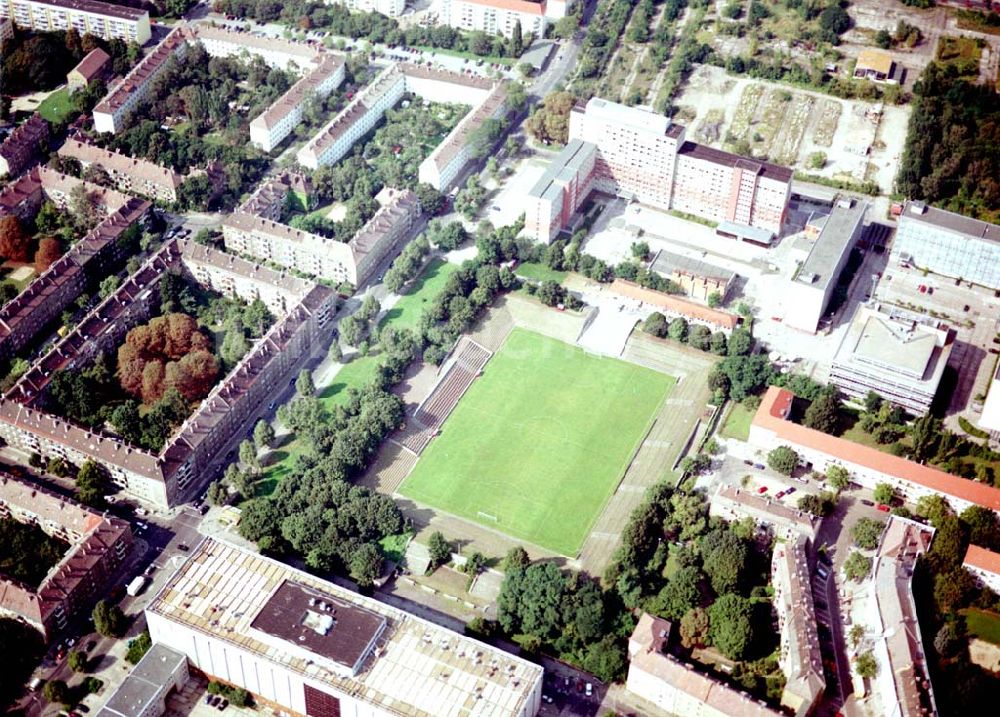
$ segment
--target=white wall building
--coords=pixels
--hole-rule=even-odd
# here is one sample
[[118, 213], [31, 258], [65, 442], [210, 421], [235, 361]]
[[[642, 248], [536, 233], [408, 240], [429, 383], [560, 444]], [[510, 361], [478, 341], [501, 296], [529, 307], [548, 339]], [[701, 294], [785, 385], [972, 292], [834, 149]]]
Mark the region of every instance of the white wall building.
[[47, 32], [65, 32], [71, 27], [76, 29], [81, 36], [88, 33], [106, 40], [117, 39], [142, 45], [149, 41], [151, 34], [149, 15], [148, 11], [95, 0], [0, 0], [0, 18], [9, 18], [17, 27]]
[[[442, 23], [461, 30], [483, 32], [511, 37], [519, 21], [521, 25], [522, 36], [526, 36], [530, 33], [536, 38], [544, 36], [545, 29], [550, 20], [548, 14], [548, 4], [543, 0], [537, 3], [530, 0], [442, 0], [440, 5]], [[566, 4], [561, 2], [553, 10], [565, 13]]]
[[270, 152], [288, 136], [302, 120], [304, 109], [307, 103], [315, 98], [321, 99], [326, 97], [343, 82], [345, 74], [345, 63], [341, 58], [331, 54], [325, 54], [317, 66], [296, 82], [290, 89], [250, 123], [250, 142], [265, 151]]
[[402, 715], [446, 717], [532, 717], [541, 705], [543, 668], [370, 598], [366, 598], [279, 562], [208, 537], [196, 547], [145, 610], [152, 640], [186, 655], [192, 667], [215, 679], [245, 688], [270, 707], [303, 715], [355, 717], [398, 717]]
[[850, 397], [861, 400], [872, 390], [884, 399], [915, 415], [923, 415], [929, 410], [939, 386], [955, 342], [955, 334], [946, 325], [924, 315], [892, 307], [862, 305], [857, 310], [843, 338], [832, 363], [829, 381]]
[[[349, 242], [341, 242], [297, 229], [249, 211], [253, 196], [243, 207], [226, 218], [222, 228], [226, 248], [236, 253], [253, 257], [338, 283], [348, 282], [357, 287], [364, 283], [382, 260], [396, 247], [419, 219], [421, 212], [419, 201], [413, 191], [384, 188], [376, 198], [383, 205]], [[271, 189], [265, 185], [259, 192]]]
[[155, 644], [147, 652], [108, 700], [104, 707], [98, 713], [97, 717], [158, 717], [166, 711], [166, 701], [170, 694], [183, 688], [189, 678], [188, 663], [185, 655], [162, 644]]
[[1000, 594], [1000, 554], [975, 545], [969, 544], [962, 566], [975, 577], [979, 584], [988, 588], [994, 592]]
[[814, 333], [827, 309], [841, 273], [864, 228], [864, 221], [868, 203], [846, 198], [835, 203], [829, 215], [824, 218], [822, 227], [807, 255], [783, 289], [784, 322], [791, 327]]
[[719, 233], [767, 244], [781, 230], [790, 193], [792, 172], [787, 168], [734, 155], [685, 140], [685, 128], [671, 123], [665, 116], [592, 97], [585, 106], [577, 105], [570, 113], [569, 143], [525, 198], [526, 232], [540, 241], [550, 242], [592, 191], [599, 191], [664, 209], [672, 209], [719, 223]]
[[825, 472], [829, 465], [839, 465], [849, 471], [852, 480], [870, 490], [880, 483], [890, 483], [896, 494], [909, 503], [915, 503], [923, 496], [938, 495], [945, 499], [957, 514], [974, 504], [1000, 513], [1000, 489], [987, 484], [952, 475], [931, 466], [917, 463], [870, 447], [812, 429], [788, 420], [794, 395], [785, 388], [769, 387], [751, 424], [749, 443], [764, 453], [782, 445], [789, 446], [799, 454], [801, 462], [809, 462], [816, 471]]
[[406, 90], [406, 80], [398, 66], [394, 64], [381, 71], [374, 81], [359, 92], [319, 133], [297, 152], [296, 157], [300, 164], [311, 169], [333, 164], [340, 160], [358, 140], [372, 130], [382, 118], [387, 110], [396, 105], [402, 98]]
[[390, 17], [397, 17], [403, 14], [405, 10], [406, 4], [405, 0], [326, 0], [327, 4], [336, 4], [341, 5], [354, 12], [361, 12], [366, 13], [373, 12], [377, 12]]

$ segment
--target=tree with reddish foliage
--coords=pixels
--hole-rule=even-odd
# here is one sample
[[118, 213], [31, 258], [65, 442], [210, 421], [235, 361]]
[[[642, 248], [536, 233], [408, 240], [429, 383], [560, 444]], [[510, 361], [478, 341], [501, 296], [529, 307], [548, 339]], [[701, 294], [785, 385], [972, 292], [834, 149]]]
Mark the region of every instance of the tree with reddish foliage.
[[160, 399], [168, 389], [175, 388], [188, 401], [199, 400], [210, 391], [219, 373], [219, 362], [211, 352], [211, 339], [199, 329], [196, 320], [185, 314], [174, 313], [152, 319], [148, 324], [132, 328], [118, 352], [118, 377], [123, 390], [140, 398], [148, 406]]
[[32, 237], [25, 231], [17, 216], [9, 215], [0, 219], [0, 255], [10, 261], [23, 262], [29, 261], [31, 257], [31, 251]]
[[62, 249], [59, 240], [54, 237], [45, 237], [40, 240], [38, 248], [35, 253], [34, 258], [35, 268], [38, 274], [40, 274], [47, 270], [51, 264], [61, 257], [62, 253]]

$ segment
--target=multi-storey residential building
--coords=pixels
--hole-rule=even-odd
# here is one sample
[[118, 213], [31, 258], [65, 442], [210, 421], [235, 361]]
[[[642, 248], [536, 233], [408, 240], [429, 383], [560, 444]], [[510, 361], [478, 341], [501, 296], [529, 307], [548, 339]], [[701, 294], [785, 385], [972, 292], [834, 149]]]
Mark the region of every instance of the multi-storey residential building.
[[304, 72], [309, 82], [300, 82], [274, 103], [261, 117], [267, 117], [258, 123], [254, 141], [272, 141], [276, 144], [300, 121], [302, 105], [312, 90], [320, 94], [331, 91], [343, 80], [343, 64], [331, 54], [307, 44], [278, 38], [260, 37], [243, 32], [236, 32], [204, 23], [192, 25], [182, 23], [175, 27], [159, 45], [133, 68], [123, 81], [108, 94], [93, 110], [95, 131], [115, 133], [121, 130], [126, 117], [147, 95], [153, 79], [164, 71], [172, 60], [181, 61], [190, 43], [200, 43], [210, 57], [242, 57], [248, 55], [260, 57], [268, 66], [294, 72]]
[[827, 216], [822, 221], [822, 226], [807, 253], [782, 291], [784, 314], [783, 319], [786, 325], [812, 333], [816, 331], [834, 293], [839, 277], [864, 229], [864, 219], [868, 207], [867, 203], [845, 198], [836, 202]]
[[[210, 470], [232, 438], [254, 424], [269, 400], [307, 360], [316, 344], [325, 342], [330, 332], [337, 299], [330, 289], [186, 240], [168, 242], [34, 365], [0, 400], [0, 435], [9, 444], [50, 457], [59, 457], [78, 465], [89, 459], [104, 465], [113, 481], [142, 503], [167, 508], [192, 497], [212, 475]], [[41, 398], [54, 373], [71, 365], [82, 365], [101, 353], [115, 350], [131, 328], [148, 320], [159, 303], [158, 284], [167, 272], [181, 272], [214, 291], [250, 301], [259, 297], [278, 318], [268, 331], [198, 405], [194, 413], [175, 431], [159, 454], [135, 447], [108, 433], [88, 429], [46, 412]]]
[[879, 667], [876, 676], [870, 680], [871, 692], [869, 702], [871, 713], [889, 717], [918, 717], [938, 714], [928, 667], [928, 662], [912, 590], [912, 582], [917, 558], [930, 548], [935, 529], [907, 519], [892, 515], [883, 533], [875, 556], [864, 622], [873, 655]]
[[67, 75], [67, 87], [70, 93], [86, 87], [93, 82], [105, 79], [109, 73], [111, 66], [111, 57], [102, 48], [95, 48], [84, 57]]
[[48, 491], [38, 484], [25, 482], [5, 473], [0, 473], [0, 515], [21, 522], [38, 526], [42, 531], [69, 544], [69, 549], [38, 586], [31, 586], [0, 575], [0, 614], [22, 619], [41, 631], [46, 640], [61, 632], [73, 618], [90, 609], [96, 601], [105, 595], [108, 585], [129, 555], [132, 543], [132, 533], [127, 523]]
[[387, 110], [399, 102], [407, 92], [429, 101], [468, 104], [474, 108], [419, 167], [419, 180], [429, 183], [441, 190], [450, 185], [473, 158], [475, 131], [490, 119], [500, 119], [506, 110], [506, 82], [497, 83], [485, 78], [406, 63], [397, 63], [386, 68], [298, 152], [297, 159], [300, 164], [313, 169], [339, 161], [359, 139], [368, 133], [382, 118]]
[[807, 555], [808, 539], [800, 534], [785, 541], [776, 543], [772, 555], [771, 575], [774, 594], [772, 601], [778, 620], [780, 640], [779, 666], [786, 677], [786, 682], [780, 702], [798, 717], [805, 717], [813, 713], [826, 688], [826, 681], [817, 630], [817, 623], [811, 588], [811, 575]]
[[44, 200], [50, 200], [65, 211], [72, 188], [84, 185], [106, 216], [94, 229], [78, 241], [19, 294], [0, 308], [0, 359], [10, 359], [91, 285], [122, 264], [124, 249], [118, 240], [125, 231], [141, 222], [148, 214], [150, 203], [61, 174], [44, 167], [37, 167], [0, 192], [0, 215], [13, 214], [23, 220], [30, 220], [36, 215]]
[[[511, 37], [518, 22], [524, 35], [530, 34], [539, 38], [544, 36], [547, 25], [550, 21], [545, 0], [538, 2], [531, 0], [444, 0], [440, 5], [442, 23], [461, 30], [483, 32]], [[560, 4], [564, 10], [564, 4]]]
[[874, 489], [878, 483], [889, 483], [898, 495], [908, 502], [915, 503], [923, 496], [940, 495], [957, 513], [975, 505], [1000, 513], [1000, 488], [952, 475], [931, 466], [918, 463], [789, 421], [794, 395], [785, 388], [769, 387], [752, 422], [749, 437], [749, 444], [765, 453], [784, 444], [798, 452], [801, 461], [811, 463], [815, 471], [823, 472], [831, 465], [839, 465], [849, 471], [851, 479], [868, 489]]
[[378, 264], [388, 255], [409, 232], [420, 217], [420, 204], [415, 194], [408, 190], [383, 189], [376, 198], [381, 206], [374, 216], [346, 243], [333, 240], [279, 223], [272, 208], [281, 205], [265, 199], [286, 195], [289, 186], [280, 178], [276, 182], [265, 183], [240, 209], [229, 216], [223, 223], [223, 235], [226, 248], [236, 253], [253, 257], [338, 283], [347, 282], [357, 287], [364, 283]]
[[106, 40], [117, 39], [142, 45], [149, 41], [151, 34], [149, 15], [148, 11], [95, 0], [0, 0], [0, 18], [10, 18], [18, 27], [47, 32], [63, 32], [74, 27], [80, 35], [91, 34]]
[[912, 201], [905, 204], [899, 218], [891, 255], [894, 260], [949, 277], [957, 278], [993, 289], [1000, 289], [1000, 226], [928, 206], [922, 202]]
[[922, 415], [928, 411], [936, 394], [955, 343], [955, 333], [944, 324], [925, 315], [889, 306], [860, 306], [856, 312], [841, 342], [833, 361], [829, 381], [849, 397], [863, 399], [871, 390], [914, 415]]
[[372, 130], [388, 110], [401, 100], [406, 90], [406, 79], [398, 65], [394, 64], [382, 70], [373, 82], [360, 91], [317, 135], [298, 151], [296, 158], [300, 164], [311, 169], [332, 164], [340, 160], [360, 138]]
[[27, 120], [13, 130], [10, 134], [0, 145], [0, 175], [11, 177], [17, 176], [37, 162], [40, 157], [43, 147], [49, 139], [49, 125], [39, 114], [35, 113]]
[[744, 692], [739, 691], [697, 670], [691, 665], [682, 662], [666, 652], [672, 626], [668, 621], [643, 613], [629, 639], [629, 667], [626, 685], [628, 691], [664, 712], [675, 715], [706, 717], [778, 717], [783, 713], [751, 698]]
[[984, 548], [970, 544], [963, 561], [963, 566], [977, 581], [981, 585], [988, 588], [996, 593], [1000, 593], [1000, 554]]
[[130, 70], [122, 81], [117, 85], [95, 106], [92, 114], [95, 131], [105, 133], [117, 133], [123, 129], [125, 119], [136, 106], [147, 97], [152, 82], [168, 68], [170, 59], [180, 60], [187, 51], [187, 30], [185, 25], [178, 25], [150, 53], [146, 55]]
[[577, 105], [570, 113], [569, 142], [528, 194], [525, 203], [527, 233], [541, 241], [550, 241], [565, 225], [592, 190], [620, 196], [662, 209], [672, 209], [719, 223], [718, 233], [766, 244], [781, 230], [790, 194], [791, 170], [765, 162], [740, 157], [685, 140], [685, 128], [657, 114], [592, 97], [585, 106]]
[[191, 667], [211, 678], [249, 690], [258, 702], [278, 711], [300, 715], [370, 717], [460, 717], [466, 715], [530, 717], [536, 714], [542, 702], [543, 667], [364, 596], [272, 559], [212, 538], [204, 539], [144, 610], [152, 641], [186, 655]]
[[301, 78], [281, 97], [250, 123], [250, 134], [251, 142], [265, 151], [271, 151], [286, 138], [301, 121], [306, 103], [316, 98], [325, 98], [344, 81], [345, 64], [342, 58], [331, 54], [324, 54], [319, 61], [318, 65]]
[[12, 39], [14, 35], [13, 22], [8, 18], [0, 18], [0, 49], [6, 41]]
[[118, 189], [125, 192], [141, 195], [166, 202], [175, 202], [177, 198], [177, 191], [183, 181], [183, 177], [172, 170], [143, 159], [135, 159], [117, 152], [113, 152], [69, 137], [57, 152], [59, 156], [77, 159], [84, 168], [94, 163], [105, 170]]
[[405, 0], [329, 0], [329, 4], [337, 4], [345, 7], [354, 12], [360, 12], [364, 13], [377, 12], [390, 17], [399, 17], [404, 13], [406, 6]]
[[814, 541], [822, 520], [811, 513], [789, 506], [774, 498], [727, 484], [720, 487], [710, 502], [709, 509], [710, 515], [720, 517], [728, 521], [735, 521], [749, 517], [760, 527], [764, 527], [772, 531], [777, 538], [792, 540], [798, 535]]
[[[448, 191], [479, 151], [486, 148], [476, 145], [480, 139], [476, 133], [487, 121], [501, 119], [506, 114], [507, 84], [502, 82], [495, 85], [478, 104], [475, 104], [473, 108], [421, 164], [418, 173], [419, 180], [432, 186], [442, 192]], [[464, 101], [471, 98], [471, 88], [464, 88], [453, 100]]]

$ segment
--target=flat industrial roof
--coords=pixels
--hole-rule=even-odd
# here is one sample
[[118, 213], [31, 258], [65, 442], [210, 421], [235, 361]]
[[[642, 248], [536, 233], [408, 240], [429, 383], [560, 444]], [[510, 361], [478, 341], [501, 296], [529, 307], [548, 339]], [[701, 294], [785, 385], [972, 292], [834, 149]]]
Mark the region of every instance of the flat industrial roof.
[[922, 381], [937, 387], [953, 345], [947, 327], [936, 322], [922, 323], [907, 313], [894, 309], [887, 311], [880, 307], [861, 306], [854, 315], [835, 356], [834, 365], [848, 366], [857, 361], [867, 367], [904, 375], [913, 380]]
[[122, 683], [99, 713], [97, 717], [140, 717], [147, 714], [150, 703], [156, 700], [165, 685], [172, 681], [173, 675], [187, 663], [187, 656], [161, 643], [157, 643], [152, 646]]
[[38, 4], [118, 18], [126, 20], [135, 21], [148, 15], [148, 11], [95, 0], [31, 0]]
[[625, 125], [647, 134], [665, 135], [670, 124], [668, 118], [664, 115], [594, 97], [586, 103], [586, 115], [597, 117], [621, 125]]
[[904, 231], [908, 222], [917, 222], [932, 225], [939, 228], [973, 238], [1000, 242], [1000, 226], [927, 205], [922, 202], [909, 201], [905, 205], [899, 219], [899, 231]]
[[549, 195], [557, 188], [556, 183], [565, 173], [567, 177], [574, 175], [580, 162], [584, 161], [589, 153], [596, 151], [596, 145], [577, 139], [571, 139], [555, 158], [551, 161], [545, 171], [528, 193], [530, 197], [555, 199]]
[[852, 242], [857, 236], [857, 228], [863, 222], [868, 206], [866, 202], [852, 201], [850, 206], [842, 206], [839, 202], [835, 204], [823, 224], [822, 229], [807, 257], [800, 268], [796, 277], [797, 282], [813, 286], [824, 291], [837, 277], [836, 270], [844, 253], [850, 249]]
[[[543, 668], [371, 598], [367, 598], [282, 563], [215, 538], [207, 538], [189, 553], [187, 559], [145, 610], [208, 636], [214, 641], [248, 652], [285, 670], [302, 675], [394, 714], [443, 717], [497, 717], [515, 715], [525, 709], [542, 680]], [[310, 659], [305, 650], [293, 650], [280, 640], [263, 641], [251, 625], [281, 584], [289, 581], [323, 593], [343, 603], [382, 617], [387, 623], [354, 677], [329, 668], [322, 660]]]
[[282, 583], [257, 614], [251, 624], [252, 628], [300, 647], [351, 669], [361, 660], [387, 623], [385, 617], [342, 600], [328, 593], [300, 583], [286, 580]]

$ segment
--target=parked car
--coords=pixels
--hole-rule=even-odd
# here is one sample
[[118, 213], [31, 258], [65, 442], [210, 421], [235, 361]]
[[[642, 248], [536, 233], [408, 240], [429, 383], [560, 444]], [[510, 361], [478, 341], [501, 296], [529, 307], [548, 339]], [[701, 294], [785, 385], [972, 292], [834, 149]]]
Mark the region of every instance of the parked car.
[[784, 491], [785, 495], [790, 495], [790, 494], [795, 492], [797, 488], [793, 487], [789, 487]]
[[762, 464], [758, 463], [754, 463], [754, 468], [758, 470], [765, 470], [766, 466]]
[[222, 698], [218, 704], [216, 708], [220, 711], [224, 711], [228, 706], [228, 700], [224, 698]]
[[783, 490], [778, 492], [775, 496], [776, 499], [780, 499], [784, 497], [786, 495], [786, 491]]
[[882, 512], [889, 513], [891, 509], [888, 505], [880, 504], [876, 506], [877, 509]]
[[874, 502], [870, 500], [866, 499], [862, 499], [861, 502], [863, 505], [870, 506], [868, 507], [874, 506]]
[[758, 494], [763, 494], [767, 492], [769, 487], [765, 486], [761, 486], [758, 490]]

